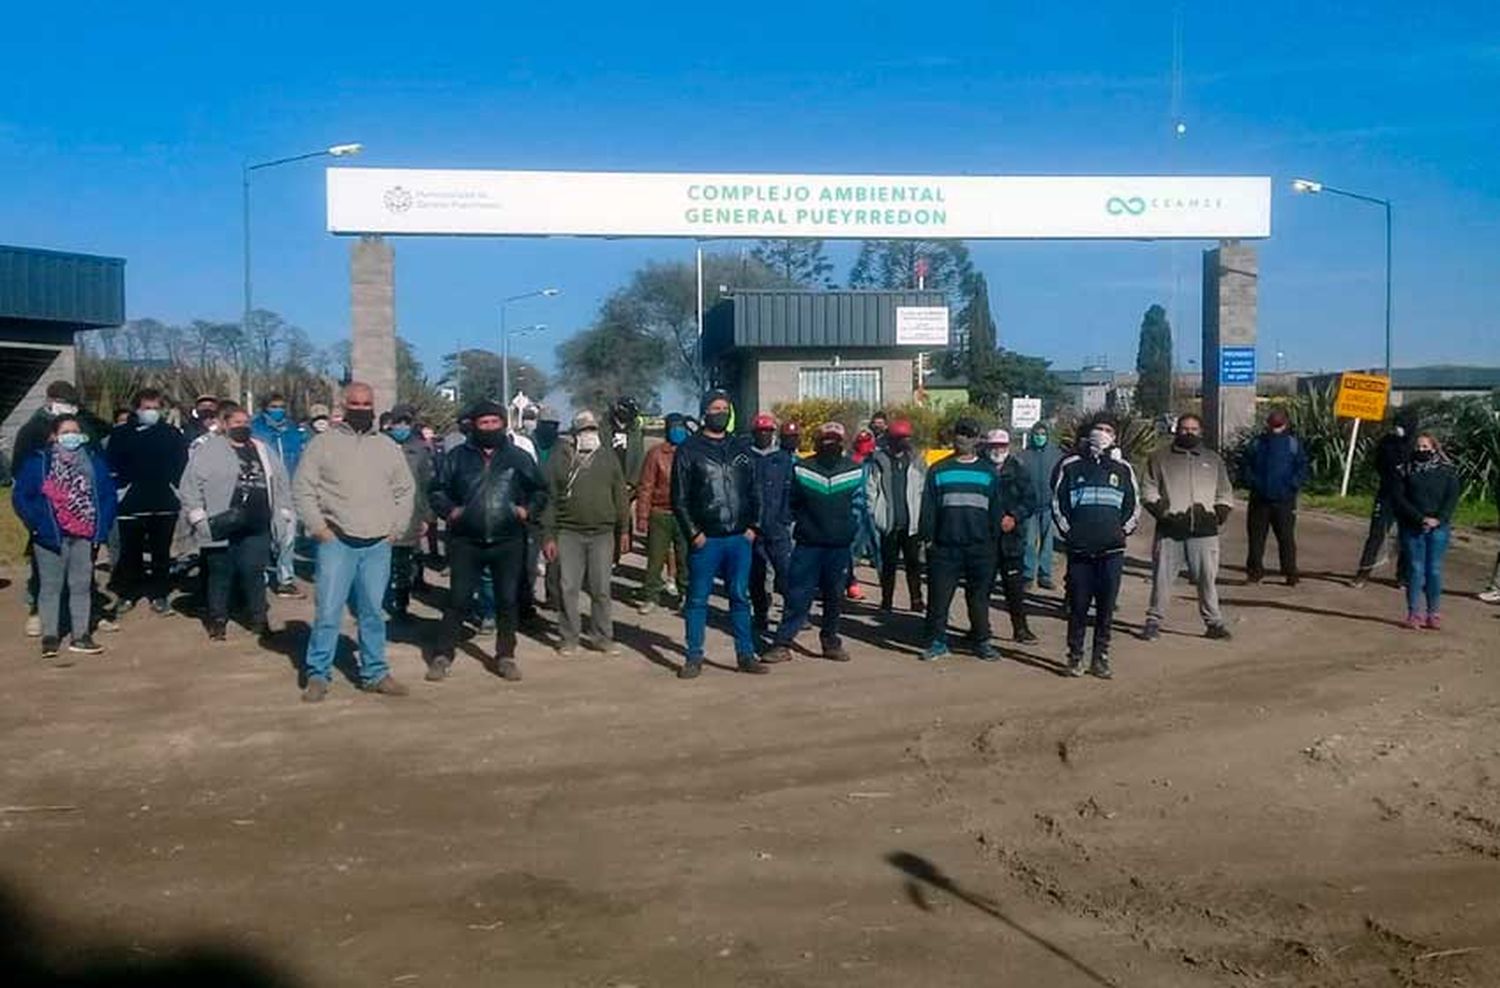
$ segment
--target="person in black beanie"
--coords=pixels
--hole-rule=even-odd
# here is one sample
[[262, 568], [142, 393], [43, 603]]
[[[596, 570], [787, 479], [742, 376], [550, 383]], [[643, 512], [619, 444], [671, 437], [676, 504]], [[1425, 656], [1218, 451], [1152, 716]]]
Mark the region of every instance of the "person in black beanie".
[[[107, 447], [108, 460], [121, 494], [119, 513], [121, 557], [112, 572], [111, 583], [120, 599], [118, 613], [126, 613], [143, 597], [150, 601], [151, 609], [159, 615], [170, 614], [168, 597], [173, 537], [181, 507], [177, 487], [188, 459], [186, 441], [179, 430], [163, 420], [163, 397], [159, 391], [147, 387], [135, 395], [133, 420], [113, 429]], [[143, 557], [150, 553], [149, 567]]]

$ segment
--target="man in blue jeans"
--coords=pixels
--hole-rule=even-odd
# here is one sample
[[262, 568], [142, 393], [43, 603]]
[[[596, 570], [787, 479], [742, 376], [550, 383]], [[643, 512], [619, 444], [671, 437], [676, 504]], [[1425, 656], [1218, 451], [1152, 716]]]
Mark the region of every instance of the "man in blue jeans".
[[708, 601], [715, 578], [722, 576], [729, 596], [738, 671], [759, 675], [770, 671], [757, 657], [752, 632], [748, 588], [752, 551], [760, 516], [760, 499], [750, 443], [745, 438], [728, 435], [731, 409], [728, 393], [717, 389], [705, 394], [700, 411], [702, 427], [680, 446], [674, 458], [671, 481], [672, 508], [680, 531], [689, 544], [689, 589], [685, 612], [687, 659], [677, 675], [681, 679], [697, 678], [703, 665]]
[[389, 581], [392, 541], [402, 535], [413, 513], [414, 482], [400, 448], [375, 430], [373, 391], [368, 384], [353, 382], [344, 388], [344, 419], [316, 437], [305, 450], [293, 484], [293, 500], [299, 519], [318, 544], [316, 555], [316, 611], [305, 658], [306, 682], [301, 699], [317, 703], [327, 697], [344, 606], [353, 606], [358, 628], [360, 689], [390, 696], [407, 695], [408, 689], [391, 677], [385, 656], [386, 642], [383, 597]]
[[[275, 450], [280, 457], [288, 476], [295, 476], [302, 452], [307, 442], [307, 434], [290, 415], [286, 397], [277, 391], [265, 397], [262, 410], [251, 422], [252, 436]], [[275, 560], [275, 572], [271, 592], [279, 598], [302, 599], [306, 595], [296, 586], [294, 560], [298, 525], [293, 524], [285, 527], [273, 549]]]
[[1034, 580], [1042, 590], [1054, 590], [1052, 574], [1054, 546], [1054, 526], [1051, 513], [1052, 483], [1054, 473], [1063, 457], [1062, 451], [1050, 439], [1050, 432], [1046, 423], [1038, 423], [1030, 431], [1025, 449], [1018, 454], [1018, 460], [1025, 469], [1031, 492], [1031, 511], [1024, 520], [1023, 533], [1024, 552], [1023, 571], [1023, 586], [1029, 586]]

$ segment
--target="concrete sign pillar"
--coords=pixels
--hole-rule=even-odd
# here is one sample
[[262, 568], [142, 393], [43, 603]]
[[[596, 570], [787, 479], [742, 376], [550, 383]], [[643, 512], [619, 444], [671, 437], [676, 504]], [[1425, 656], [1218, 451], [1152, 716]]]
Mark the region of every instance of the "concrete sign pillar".
[[1258, 261], [1255, 247], [1235, 241], [1223, 241], [1218, 248], [1204, 251], [1202, 306], [1202, 360], [1205, 439], [1217, 449], [1231, 443], [1236, 435], [1251, 427], [1255, 422]]
[[380, 235], [364, 235], [351, 244], [352, 362], [351, 372], [354, 379], [370, 384], [374, 391], [376, 412], [387, 411], [396, 403], [397, 393], [394, 288], [394, 250]]

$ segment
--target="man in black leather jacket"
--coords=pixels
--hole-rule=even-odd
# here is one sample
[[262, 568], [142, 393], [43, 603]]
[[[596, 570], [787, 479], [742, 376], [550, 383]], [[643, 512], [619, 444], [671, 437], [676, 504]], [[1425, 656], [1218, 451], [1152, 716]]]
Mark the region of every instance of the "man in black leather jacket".
[[757, 659], [752, 632], [748, 588], [753, 544], [760, 519], [760, 499], [750, 443], [745, 437], [728, 435], [731, 408], [728, 393], [718, 389], [705, 394], [701, 408], [702, 428], [680, 446], [674, 458], [671, 481], [672, 507], [680, 531], [689, 544], [689, 588], [685, 612], [687, 653], [679, 678], [690, 679], [699, 675], [703, 663], [708, 601], [715, 578], [722, 575], [729, 599], [738, 670], [757, 675], [770, 670]]
[[487, 569], [495, 586], [497, 618], [497, 672], [512, 682], [522, 678], [515, 657], [519, 586], [525, 563], [525, 533], [527, 520], [540, 515], [546, 503], [545, 483], [533, 458], [510, 442], [505, 432], [505, 410], [497, 403], [485, 399], [471, 409], [472, 427], [467, 441], [442, 457], [431, 485], [429, 501], [434, 514], [447, 520], [449, 537], [450, 592], [435, 651], [426, 679], [437, 682], [448, 675], [464, 613], [478, 586], [482, 571]]

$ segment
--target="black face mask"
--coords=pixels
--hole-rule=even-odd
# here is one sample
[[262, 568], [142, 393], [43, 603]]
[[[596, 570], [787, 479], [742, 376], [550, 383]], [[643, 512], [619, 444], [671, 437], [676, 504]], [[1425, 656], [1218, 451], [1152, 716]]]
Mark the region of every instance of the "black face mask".
[[909, 441], [906, 437], [898, 436], [887, 438], [887, 447], [891, 452], [896, 453], [904, 452], [908, 447]]
[[357, 433], [367, 433], [372, 429], [375, 421], [373, 409], [345, 409], [344, 422]]
[[232, 442], [243, 445], [251, 440], [251, 428], [247, 425], [233, 427], [227, 430], [227, 434]]
[[842, 442], [830, 441], [828, 442], [820, 442], [817, 447], [817, 455], [820, 460], [827, 461], [831, 461], [840, 457], [843, 451]]
[[768, 430], [757, 430], [754, 434], [754, 445], [759, 448], [764, 450], [772, 448], [775, 440], [775, 433]]
[[723, 432], [727, 429], [729, 420], [729, 412], [724, 411], [720, 412], [712, 412], [704, 414], [703, 423], [705, 430], [716, 433]]
[[1430, 462], [1435, 458], [1436, 454], [1434, 450], [1415, 450], [1412, 457], [1418, 462]]
[[793, 453], [798, 451], [800, 444], [797, 436], [783, 435], [780, 439], [780, 446], [782, 450]]
[[501, 446], [504, 441], [504, 432], [500, 429], [475, 429], [472, 434], [475, 443], [483, 448], [492, 449]]
[[1186, 450], [1192, 450], [1196, 449], [1201, 445], [1202, 439], [1201, 435], [1195, 434], [1180, 433], [1176, 437], [1176, 445], [1180, 448]]

